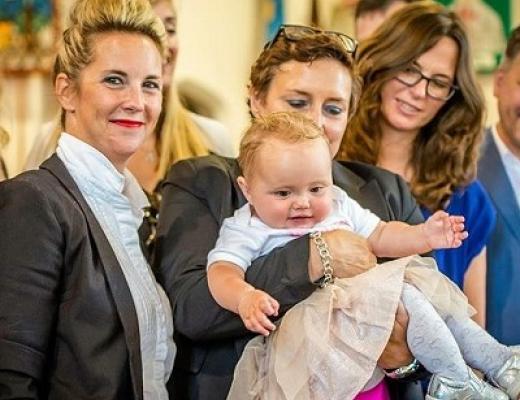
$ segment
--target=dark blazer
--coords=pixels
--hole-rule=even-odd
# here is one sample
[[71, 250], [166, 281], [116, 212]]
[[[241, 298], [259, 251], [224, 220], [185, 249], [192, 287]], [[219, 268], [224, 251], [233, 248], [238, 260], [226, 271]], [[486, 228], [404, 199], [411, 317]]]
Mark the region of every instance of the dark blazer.
[[[225, 399], [231, 383], [234, 368], [246, 343], [253, 336], [245, 328], [239, 317], [217, 305], [209, 292], [206, 277], [206, 258], [209, 251], [214, 247], [222, 221], [246, 202], [236, 182], [239, 171], [236, 160], [213, 156], [179, 162], [168, 174], [163, 187], [156, 248], [156, 267], [159, 281], [165, 289], [172, 303], [177, 336], [178, 352], [170, 385], [170, 394], [173, 399], [214, 400]], [[340, 164], [334, 163], [333, 175], [335, 183], [347, 191], [350, 196], [385, 220], [399, 220], [415, 223], [422, 222], [422, 216], [404, 181], [398, 176], [374, 167], [357, 163]], [[309, 296], [317, 288], [308, 281], [308, 237], [301, 237], [253, 262], [246, 274], [246, 280], [256, 287], [266, 291], [280, 302], [282, 314], [294, 305]], [[422, 398], [419, 390], [416, 397], [406, 397], [401, 391], [394, 398], [405, 399]], [[409, 386], [400, 384], [396, 390], [410, 390]]]
[[137, 318], [130, 292], [118, 261], [94, 215], [61, 161], [54, 155], [37, 170], [28, 172], [0, 184], [0, 399], [109, 400], [129, 399], [142, 400], [142, 369]]
[[490, 129], [488, 129], [481, 151], [481, 157], [478, 167], [478, 178], [489, 194], [497, 211], [497, 219], [495, 228], [487, 244], [487, 303], [486, 328], [493, 336], [506, 345], [516, 345], [520, 343], [520, 299], [518, 295], [520, 291], [520, 210], [510, 181], [497, 148]]

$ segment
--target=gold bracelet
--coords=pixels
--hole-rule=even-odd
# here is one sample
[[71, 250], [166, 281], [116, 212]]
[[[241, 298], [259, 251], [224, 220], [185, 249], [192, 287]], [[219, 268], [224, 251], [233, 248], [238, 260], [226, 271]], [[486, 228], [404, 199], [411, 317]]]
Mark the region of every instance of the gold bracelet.
[[321, 232], [317, 231], [310, 234], [312, 240], [316, 246], [323, 268], [324, 275], [315, 283], [323, 288], [330, 284], [334, 282], [332, 262], [334, 258], [331, 256], [329, 248], [326, 242], [323, 238]]

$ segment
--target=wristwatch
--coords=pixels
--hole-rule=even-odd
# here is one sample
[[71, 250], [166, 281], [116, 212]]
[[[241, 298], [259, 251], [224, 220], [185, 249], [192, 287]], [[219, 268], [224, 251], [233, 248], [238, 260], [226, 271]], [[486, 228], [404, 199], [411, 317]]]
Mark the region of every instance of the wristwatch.
[[400, 367], [396, 369], [384, 369], [383, 371], [386, 376], [393, 379], [401, 379], [413, 374], [413, 373], [417, 372], [421, 365], [416, 358], [411, 363], [405, 366]]

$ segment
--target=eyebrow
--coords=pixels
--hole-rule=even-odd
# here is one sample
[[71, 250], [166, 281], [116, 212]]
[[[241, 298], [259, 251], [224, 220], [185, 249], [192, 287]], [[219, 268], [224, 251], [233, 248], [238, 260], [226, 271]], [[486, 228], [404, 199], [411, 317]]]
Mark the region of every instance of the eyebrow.
[[[120, 70], [112, 69], [114, 70], [110, 70], [102, 71], [106, 74], [115, 74], [123, 76], [123, 77], [128, 78], [128, 74], [125, 72]], [[159, 75], [147, 75], [145, 79], [159, 80], [162, 77]]]
[[[295, 89], [289, 89], [289, 91], [305, 96], [310, 97], [311, 95], [309, 92]], [[341, 102], [347, 102], [347, 100], [346, 98], [336, 97], [331, 97], [326, 99], [330, 101]]]
[[177, 17], [175, 16], [171, 16], [173, 17], [166, 17], [164, 21], [164, 24], [168, 23], [169, 24], [176, 24], [177, 22]]

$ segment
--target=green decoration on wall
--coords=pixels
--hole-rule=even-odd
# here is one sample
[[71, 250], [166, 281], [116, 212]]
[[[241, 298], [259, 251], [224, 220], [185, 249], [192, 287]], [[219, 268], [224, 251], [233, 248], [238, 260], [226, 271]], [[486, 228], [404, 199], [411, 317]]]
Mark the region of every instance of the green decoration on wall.
[[466, 27], [472, 48], [474, 57], [474, 65], [477, 71], [481, 73], [490, 73], [495, 69], [505, 48], [506, 40], [506, 35], [511, 31], [511, 0], [436, 0], [440, 3], [454, 9], [463, 21]]

